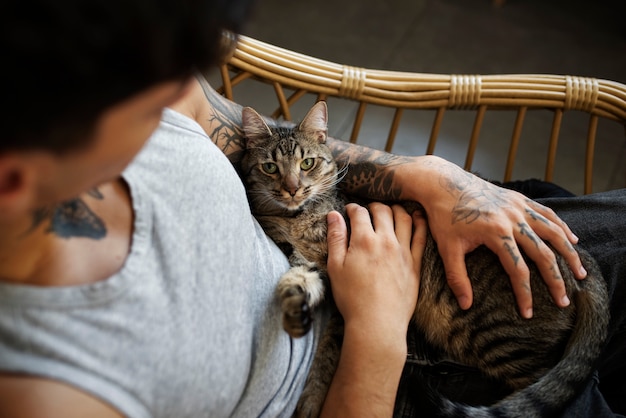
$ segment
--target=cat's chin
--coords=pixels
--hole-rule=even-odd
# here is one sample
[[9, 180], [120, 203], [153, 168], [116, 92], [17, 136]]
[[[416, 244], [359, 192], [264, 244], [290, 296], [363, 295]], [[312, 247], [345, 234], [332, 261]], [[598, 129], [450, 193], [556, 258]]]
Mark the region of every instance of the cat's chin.
[[303, 202], [297, 201], [293, 201], [293, 200], [288, 202], [284, 202], [284, 208], [290, 211], [296, 211], [300, 209], [301, 209], [302, 205]]

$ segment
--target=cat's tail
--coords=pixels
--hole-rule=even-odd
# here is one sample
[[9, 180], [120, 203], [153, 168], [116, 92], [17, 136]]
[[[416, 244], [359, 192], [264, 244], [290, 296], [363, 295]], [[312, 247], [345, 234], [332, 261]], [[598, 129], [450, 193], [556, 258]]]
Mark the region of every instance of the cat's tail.
[[517, 417], [521, 418], [555, 416], [559, 413], [571, 402], [584, 386], [595, 368], [597, 360], [603, 347], [609, 320], [609, 300], [604, 281], [601, 275], [594, 275], [574, 284], [579, 288], [574, 294], [577, 311], [576, 321], [563, 356], [559, 362], [536, 382], [515, 392], [491, 406], [479, 407], [470, 406], [454, 402], [439, 396], [437, 400], [439, 410], [444, 417]]

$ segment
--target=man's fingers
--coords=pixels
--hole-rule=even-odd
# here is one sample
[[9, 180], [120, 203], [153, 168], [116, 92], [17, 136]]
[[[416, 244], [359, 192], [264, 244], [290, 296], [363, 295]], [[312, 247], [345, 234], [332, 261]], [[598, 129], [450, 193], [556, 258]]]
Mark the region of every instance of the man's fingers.
[[496, 243], [491, 242], [486, 244], [498, 257], [503, 267], [509, 276], [520, 313], [524, 318], [531, 318], [533, 314], [532, 309], [532, 296], [529, 277], [530, 277], [528, 268], [523, 258], [520, 253], [514, 238], [503, 234]]
[[378, 233], [385, 233], [389, 234], [393, 233], [394, 229], [394, 220], [393, 213], [390, 207], [386, 205], [381, 203], [376, 202], [368, 205], [369, 210], [371, 214], [374, 230]]
[[413, 221], [412, 217], [408, 213], [401, 205], [393, 205], [392, 208], [394, 222], [395, 234], [399, 243], [406, 248], [410, 248], [413, 232]]
[[468, 309], [471, 307], [473, 300], [473, 294], [465, 263], [465, 255], [461, 248], [452, 249], [451, 248], [446, 251], [442, 250], [440, 251], [445, 269], [446, 278], [449, 286], [457, 299], [459, 306], [463, 309]]
[[[520, 246], [529, 258], [535, 263], [555, 302], [558, 306], [563, 307], [568, 306], [570, 302], [566, 293], [565, 283], [558, 265], [554, 251], [526, 224], [519, 224], [518, 236], [516, 238]], [[574, 253], [575, 257], [574, 263], [580, 263], [578, 256], [571, 244], [563, 237], [560, 242], [561, 243], [560, 250], [561, 254]], [[552, 224], [556, 230], [556, 225]], [[541, 228], [536, 228], [541, 232]], [[559, 236], [563, 236], [555, 232]]]
[[[583, 279], [588, 275], [583, 266], [579, 256], [572, 245], [578, 242], [578, 237], [574, 234], [566, 223], [559, 218], [553, 210], [542, 205], [536, 202], [531, 202], [532, 209], [527, 210], [529, 226], [544, 240], [549, 241], [556, 251], [563, 256], [576, 278]], [[526, 246], [522, 247], [526, 250]], [[535, 258], [531, 258], [537, 262]], [[548, 278], [544, 275], [543, 277]]]
[[419, 278], [421, 273], [422, 260], [425, 248], [427, 236], [427, 225], [426, 220], [422, 213], [418, 211], [412, 213], [413, 233], [411, 240], [411, 252], [416, 272]]
[[351, 233], [353, 236], [365, 233], [373, 232], [373, 227], [371, 218], [368, 209], [360, 205], [353, 203], [349, 203], [346, 207], [346, 212], [350, 220], [351, 228]]
[[329, 267], [332, 265], [342, 265], [347, 253], [348, 239], [347, 227], [344, 219], [342, 215], [335, 211], [330, 211], [327, 216], [328, 230], [327, 234], [328, 254], [328, 263]]
[[527, 211], [532, 218], [534, 212], [538, 213], [539, 215], [552, 222], [557, 226], [565, 233], [566, 237], [571, 244], [575, 244], [578, 243], [578, 238], [573, 232], [570, 228], [552, 209], [545, 206], [539, 203], [529, 199], [528, 202], [532, 209]]

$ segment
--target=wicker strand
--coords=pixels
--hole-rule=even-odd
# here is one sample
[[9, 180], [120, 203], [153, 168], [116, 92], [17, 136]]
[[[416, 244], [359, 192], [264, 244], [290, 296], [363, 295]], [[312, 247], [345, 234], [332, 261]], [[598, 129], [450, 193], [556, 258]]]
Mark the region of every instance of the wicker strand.
[[564, 105], [566, 110], [582, 110], [590, 113], [595, 107], [597, 103], [599, 88], [598, 82], [595, 78], [590, 78], [570, 76], [566, 76], [566, 80], [565, 101]]
[[351, 99], [358, 100], [363, 93], [366, 79], [366, 73], [364, 69], [350, 66], [343, 66], [343, 70], [340, 87], [339, 88], [339, 95]]
[[480, 102], [482, 80], [480, 76], [474, 75], [451, 75], [450, 84], [450, 94], [449, 103], [451, 107], [476, 107]]

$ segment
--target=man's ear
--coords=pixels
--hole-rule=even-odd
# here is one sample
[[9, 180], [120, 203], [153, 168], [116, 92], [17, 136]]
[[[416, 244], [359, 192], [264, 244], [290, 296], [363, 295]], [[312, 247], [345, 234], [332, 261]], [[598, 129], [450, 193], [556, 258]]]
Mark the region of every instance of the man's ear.
[[34, 179], [26, 161], [17, 154], [9, 153], [7, 154], [0, 154], [0, 217], [3, 218], [16, 216], [24, 213], [31, 208], [35, 191]]

